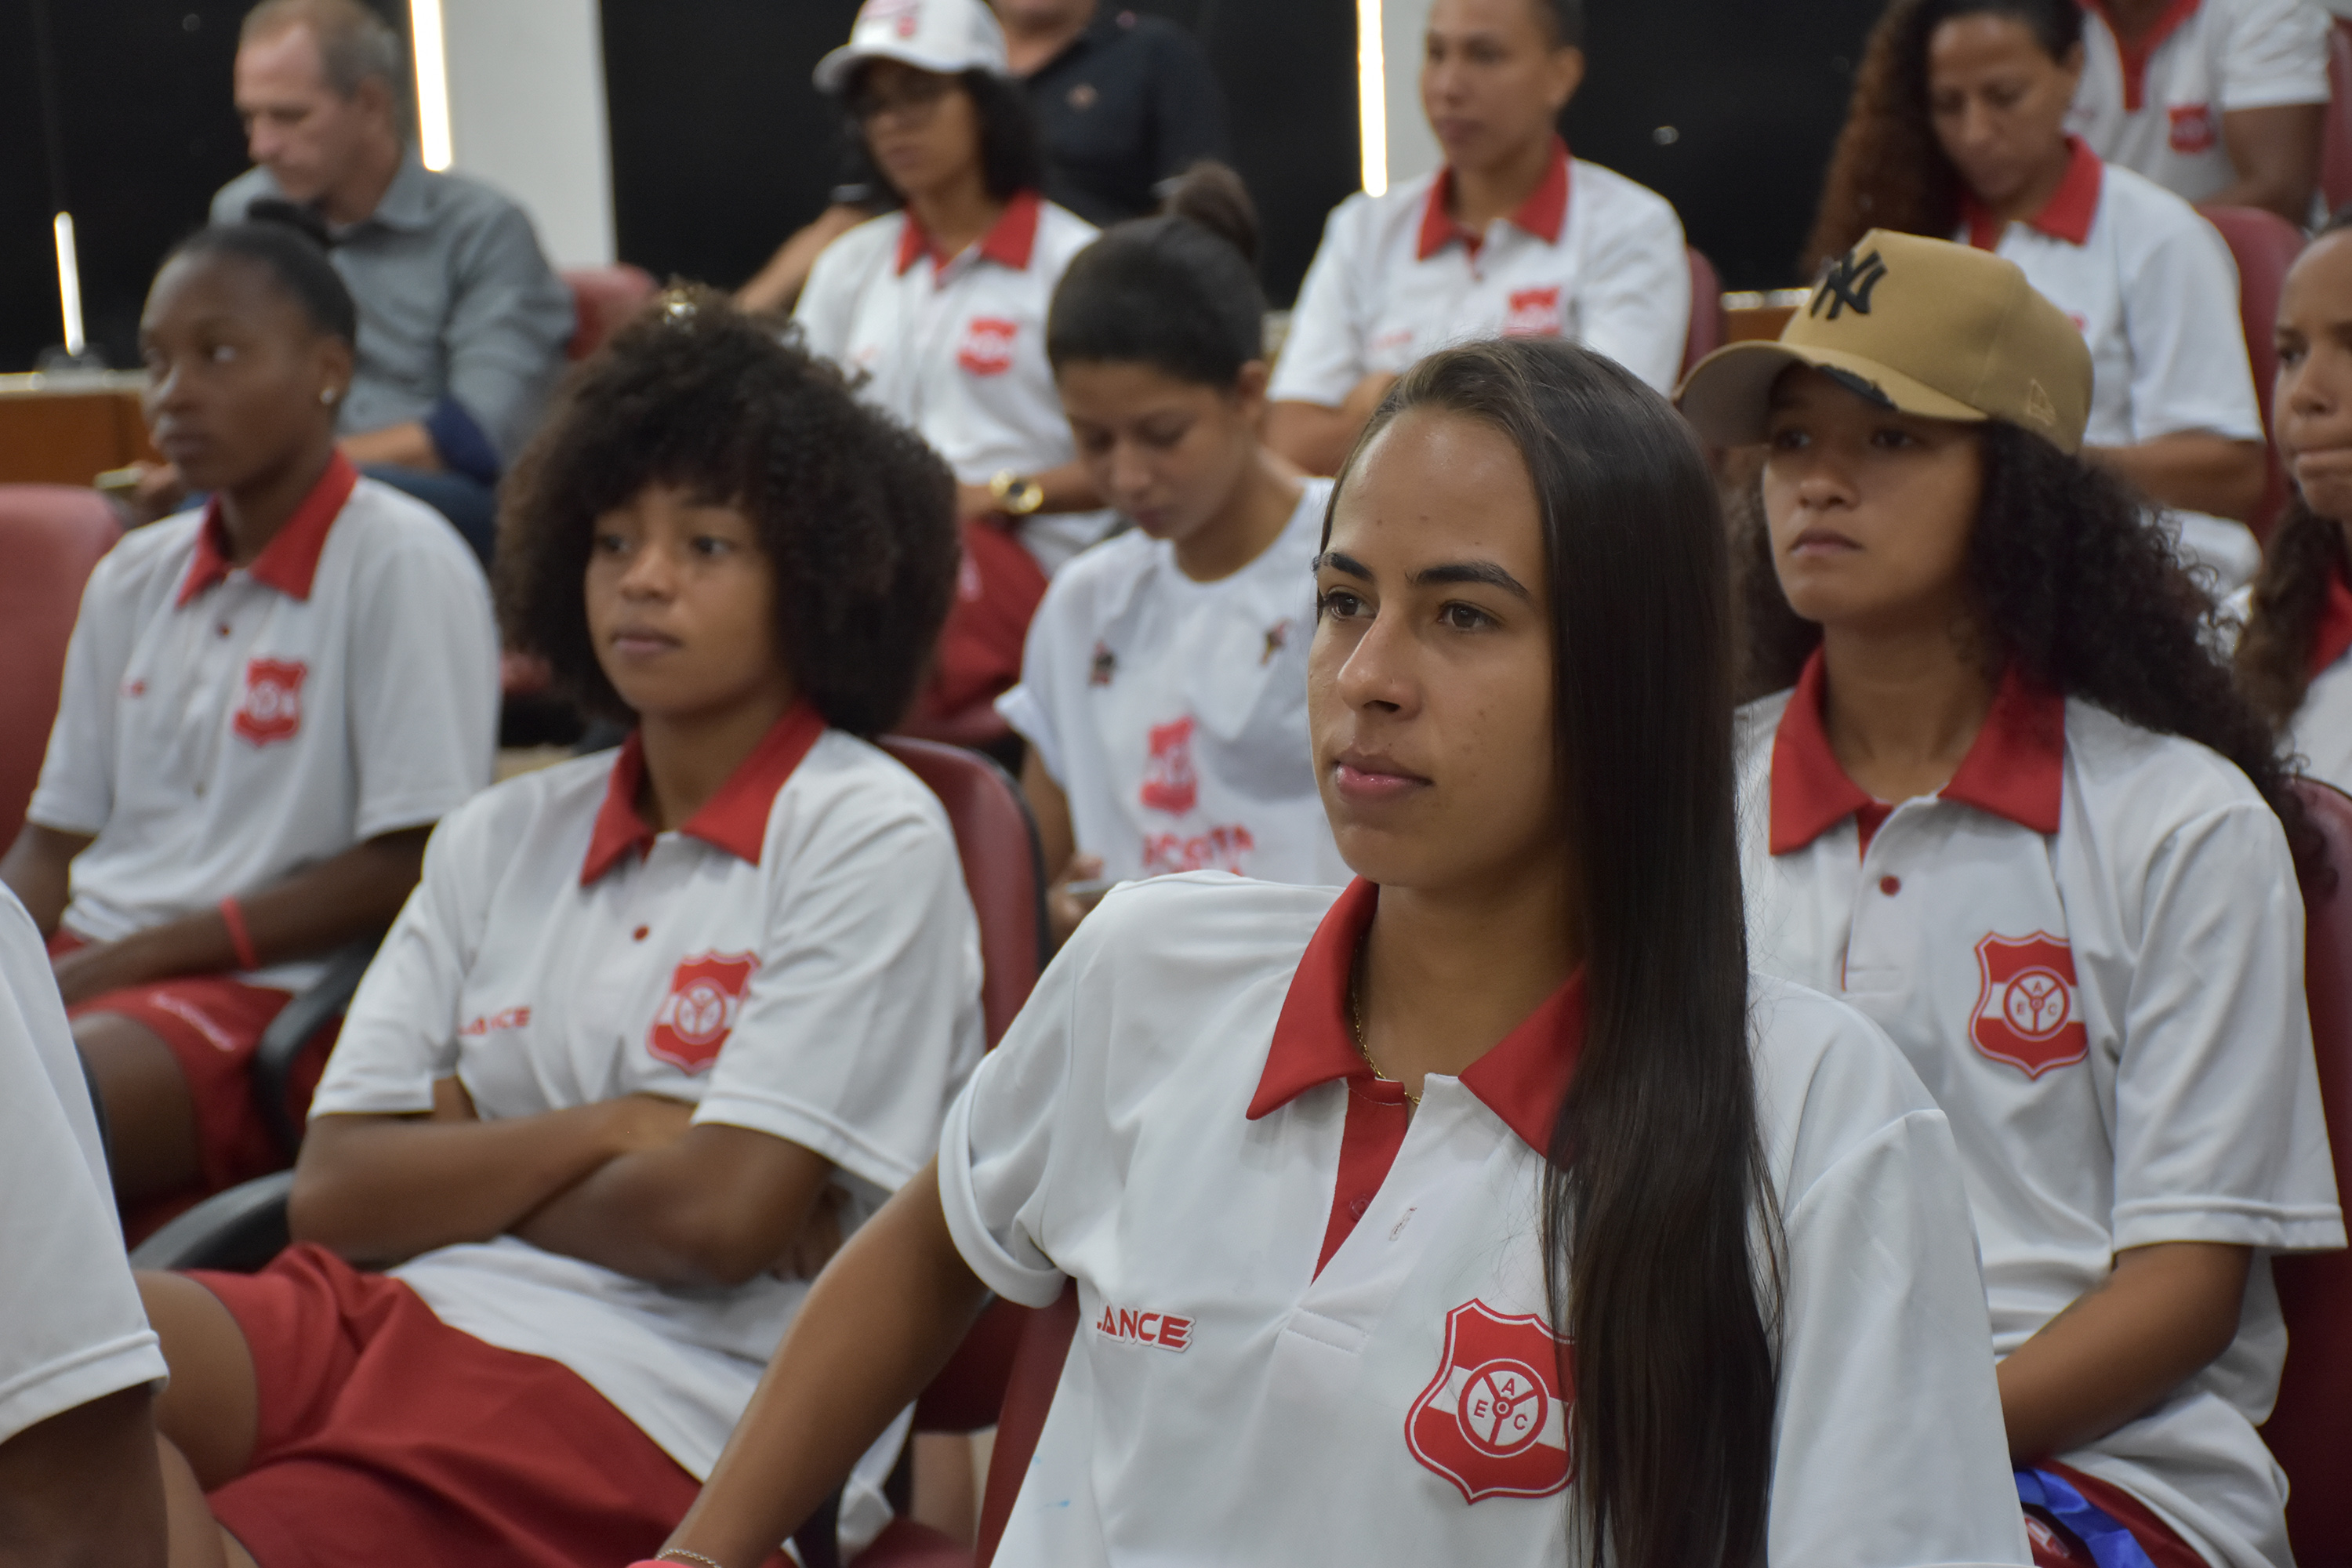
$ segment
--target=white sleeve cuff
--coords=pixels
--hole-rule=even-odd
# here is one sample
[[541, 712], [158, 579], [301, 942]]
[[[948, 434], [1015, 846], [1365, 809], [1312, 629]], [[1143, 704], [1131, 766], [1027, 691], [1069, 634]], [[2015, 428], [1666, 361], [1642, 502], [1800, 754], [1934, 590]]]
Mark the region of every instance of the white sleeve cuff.
[[942, 1131], [938, 1168], [942, 1207], [952, 1237], [966, 1264], [995, 1294], [1027, 1307], [1041, 1309], [1059, 1299], [1066, 1277], [1032, 1246], [1021, 1247], [1022, 1257], [998, 1241], [982, 1217], [978, 1194], [973, 1184], [969, 1135], [972, 1093], [969, 1084], [950, 1107]]

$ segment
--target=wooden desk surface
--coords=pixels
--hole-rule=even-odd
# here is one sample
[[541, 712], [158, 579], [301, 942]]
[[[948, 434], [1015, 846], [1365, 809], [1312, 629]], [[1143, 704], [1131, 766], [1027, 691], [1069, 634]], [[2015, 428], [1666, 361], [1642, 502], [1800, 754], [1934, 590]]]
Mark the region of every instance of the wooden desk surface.
[[148, 442], [138, 395], [145, 379], [136, 373], [52, 375], [35, 374], [0, 375], [0, 482], [40, 482], [88, 485], [98, 473], [140, 459], [161, 460]]

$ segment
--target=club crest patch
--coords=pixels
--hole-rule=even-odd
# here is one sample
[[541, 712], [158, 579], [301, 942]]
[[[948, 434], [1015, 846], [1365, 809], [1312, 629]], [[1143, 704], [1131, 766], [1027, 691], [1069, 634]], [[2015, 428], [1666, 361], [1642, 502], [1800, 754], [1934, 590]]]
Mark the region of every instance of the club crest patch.
[[1406, 1444], [1420, 1464], [1454, 1483], [1469, 1505], [1494, 1496], [1542, 1497], [1562, 1490], [1575, 1474], [1567, 1420], [1574, 1394], [1572, 1373], [1565, 1395], [1559, 1387], [1562, 1340], [1536, 1314], [1507, 1316], [1475, 1300], [1448, 1312], [1444, 1354], [1435, 1375], [1411, 1408], [1405, 1423]]
[[1010, 319], [975, 316], [968, 321], [958, 352], [958, 363], [966, 372], [978, 376], [995, 376], [1012, 369], [1014, 343], [1019, 323]]
[[257, 746], [290, 740], [299, 733], [301, 710], [300, 695], [308, 667], [303, 662], [256, 657], [247, 663], [239, 703], [232, 720], [236, 734]]
[[2021, 940], [1988, 934], [1976, 946], [1981, 987], [1970, 1025], [1971, 1037], [1981, 1055], [2014, 1066], [2036, 1080], [2049, 1070], [2083, 1060], [2087, 1055], [2087, 1030], [2078, 1013], [2076, 973], [2068, 942], [2062, 939], [2037, 932]]
[[911, 38], [918, 33], [922, 8], [922, 0], [866, 0], [857, 19], [860, 24], [870, 22], [894, 22], [897, 36], [902, 38]]
[[1559, 287], [1555, 286], [1516, 289], [1509, 292], [1502, 335], [1507, 337], [1559, 336], [1563, 328]]
[[1192, 810], [1198, 796], [1198, 778], [1189, 752], [1194, 721], [1189, 715], [1168, 723], [1151, 726], [1148, 735], [1149, 752], [1144, 778], [1139, 793], [1142, 806], [1179, 816]]
[[757, 957], [751, 952], [719, 953], [708, 952], [688, 956], [676, 966], [667, 994], [657, 1010], [646, 1042], [650, 1055], [692, 1074], [701, 1074], [715, 1059], [739, 1017], [743, 993], [757, 966]]
[[2192, 154], [2209, 152], [2218, 144], [2218, 135], [2210, 105], [2206, 103], [2168, 105], [2168, 144], [2172, 151]]

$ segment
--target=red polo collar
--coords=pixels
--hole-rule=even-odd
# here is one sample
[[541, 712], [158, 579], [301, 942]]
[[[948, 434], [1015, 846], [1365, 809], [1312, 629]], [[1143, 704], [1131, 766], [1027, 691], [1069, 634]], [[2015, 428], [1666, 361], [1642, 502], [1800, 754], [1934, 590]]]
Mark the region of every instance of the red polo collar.
[[2330, 574], [2325, 599], [2310, 648], [2307, 667], [2309, 677], [2315, 678], [2331, 666], [2348, 650], [2352, 650], [2352, 587], [2347, 587], [2341, 567]]
[[[2079, 137], [2069, 136], [2069, 165], [2057, 188], [2040, 211], [2022, 221], [2034, 229], [2078, 247], [2086, 243], [2097, 213], [2104, 184], [2104, 163]], [[1961, 208], [1971, 247], [1989, 251], [1996, 249], [2007, 226], [2005, 221], [1984, 207], [1972, 194], [1963, 191]]]
[[[2001, 678], [1985, 721], [1955, 774], [1937, 797], [1970, 805], [2044, 835], [2057, 833], [2061, 824], [2064, 735], [2064, 699], [2028, 681], [2012, 666]], [[1776, 856], [1804, 847], [1839, 823], [1876, 803], [1847, 776], [1830, 746], [1821, 714], [1824, 682], [1822, 654], [1816, 648], [1806, 663], [1776, 731], [1771, 760], [1769, 849]]]
[[2127, 44], [2104, 0], [2079, 0], [2082, 8], [2095, 15], [2105, 26], [2117, 48], [2125, 93], [2124, 107], [2126, 112], [2137, 112], [2145, 107], [2145, 87], [2147, 66], [2155, 51], [2198, 12], [2203, 0], [2175, 0], [2136, 43]]
[[[1017, 271], [1028, 268], [1042, 213], [1042, 199], [1035, 191], [1023, 190], [1013, 196], [1001, 216], [977, 244], [979, 255]], [[933, 257], [935, 268], [945, 266], [955, 258], [940, 253], [910, 208], [907, 210], [896, 259], [896, 272], [902, 276], [926, 254]]]
[[[1250, 1120], [1261, 1119], [1313, 1087], [1337, 1079], [1374, 1078], [1355, 1044], [1349, 1013], [1349, 982], [1355, 956], [1378, 905], [1379, 887], [1359, 879], [1352, 880], [1323, 919], [1300, 961], [1276, 1022], [1265, 1068], [1247, 1113]], [[1580, 1055], [1585, 1017], [1584, 978], [1580, 970], [1461, 1075], [1461, 1081], [1536, 1152], [1548, 1155], [1555, 1121]]]
[[[750, 863], [759, 865], [773, 799], [825, 729], [824, 720], [804, 698], [787, 710], [715, 794], [683, 826], [681, 831], [723, 849]], [[645, 772], [640, 734], [633, 730], [616, 755], [582, 868], [581, 884], [587, 887], [602, 878], [628, 850], [646, 853], [658, 835], [635, 808]]]
[[[1570, 157], [1565, 142], [1554, 135], [1549, 166], [1535, 189], [1508, 219], [1514, 226], [1548, 244], [1557, 244], [1563, 228], [1570, 195]], [[1475, 258], [1486, 237], [1458, 223], [1450, 209], [1454, 176], [1451, 165], [1442, 168], [1427, 194], [1418, 238], [1416, 259], [1427, 260], [1450, 243], [1459, 240]]]
[[[360, 476], [354, 467], [337, 450], [314, 486], [247, 569], [249, 577], [298, 600], [308, 601], [328, 532], [348, 500]], [[228, 553], [226, 526], [221, 515], [222, 498], [216, 491], [206, 503], [191, 563], [174, 602], [182, 606], [207, 589], [226, 579], [233, 568]]]

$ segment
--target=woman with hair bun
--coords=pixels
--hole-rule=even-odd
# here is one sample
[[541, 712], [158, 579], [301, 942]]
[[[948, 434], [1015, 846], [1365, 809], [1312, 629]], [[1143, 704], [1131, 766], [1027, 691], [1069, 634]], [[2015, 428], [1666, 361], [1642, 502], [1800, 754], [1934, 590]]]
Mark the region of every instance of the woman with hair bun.
[[1307, 478], [1260, 441], [1269, 370], [1260, 346], [1264, 304], [1255, 277], [1255, 215], [1237, 177], [1220, 164], [1199, 164], [1181, 178], [1162, 216], [1119, 225], [1076, 257], [1055, 294], [1045, 337], [1064, 408], [1094, 484], [1135, 526], [1080, 556], [1055, 578], [1028, 632], [1021, 681], [997, 706], [1028, 744], [1023, 783], [1056, 877], [1050, 908], [1057, 939], [1067, 935], [1097, 893], [1073, 881], [1113, 882], [1180, 870], [1218, 869], [1283, 881], [1333, 885], [1346, 879], [1317, 794], [1306, 729], [1305, 665], [1313, 620], [1311, 570], [1330, 483]]

